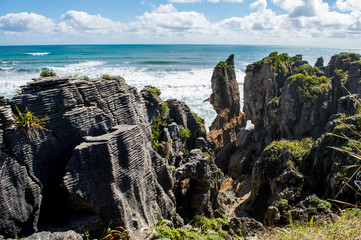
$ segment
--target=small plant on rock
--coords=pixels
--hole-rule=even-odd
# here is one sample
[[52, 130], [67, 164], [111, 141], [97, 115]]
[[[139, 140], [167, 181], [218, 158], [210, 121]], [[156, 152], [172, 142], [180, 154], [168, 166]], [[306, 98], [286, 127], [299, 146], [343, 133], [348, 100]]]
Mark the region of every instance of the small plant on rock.
[[160, 96], [161, 95], [161, 91], [157, 88], [156, 87], [153, 87], [149, 88], [149, 90], [150, 92], [155, 94], [156, 96]]
[[20, 131], [27, 139], [32, 140], [39, 138], [39, 131], [49, 131], [45, 126], [44, 127], [45, 123], [44, 121], [48, 118], [40, 118], [26, 108], [24, 112], [21, 112], [17, 106], [15, 106], [16, 112], [13, 112], [13, 116], [15, 121], [16, 127], [16, 129]]
[[190, 138], [191, 134], [191, 131], [187, 128], [185, 129], [182, 131], [181, 130], [180, 136], [182, 141], [185, 141]]
[[91, 79], [89, 77], [84, 75], [85, 76], [83, 76], [80, 78], [86, 81], [89, 81], [90, 83]]
[[109, 75], [107, 74], [105, 74], [101, 76], [102, 79], [107, 80], [112, 80], [113, 78]]
[[53, 71], [46, 69], [44, 70], [40, 73], [41, 78], [42, 77], [48, 77], [57, 76], [57, 74]]

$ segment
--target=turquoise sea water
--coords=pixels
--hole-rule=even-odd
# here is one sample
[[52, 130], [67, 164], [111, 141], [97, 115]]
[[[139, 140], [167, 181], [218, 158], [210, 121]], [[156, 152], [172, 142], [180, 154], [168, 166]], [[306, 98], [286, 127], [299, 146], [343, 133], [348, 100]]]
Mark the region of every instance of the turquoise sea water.
[[67, 45], [61, 46], [0, 46], [0, 96], [13, 97], [19, 87], [34, 78], [38, 77], [42, 69], [47, 68], [55, 71], [59, 76], [76, 75], [94, 77], [98, 77], [104, 74], [123, 76], [128, 84], [135, 86], [140, 90], [147, 85], [157, 86], [162, 92], [162, 99], [176, 98], [185, 102], [191, 107], [192, 111], [196, 112], [206, 120], [206, 126], [210, 125], [215, 116], [212, 106], [208, 102], [202, 103], [211, 95], [211, 79], [213, 68], [221, 60], [225, 60], [231, 53], [235, 54], [235, 60], [237, 79], [242, 93], [245, 66], [267, 56], [274, 51], [281, 53], [285, 52], [292, 56], [298, 54], [302, 54], [304, 59], [313, 65], [319, 56], [323, 56], [326, 65], [332, 55], [341, 52], [352, 52], [361, 53], [361, 49], [345, 49], [279, 46], [255, 46], [233, 45]]

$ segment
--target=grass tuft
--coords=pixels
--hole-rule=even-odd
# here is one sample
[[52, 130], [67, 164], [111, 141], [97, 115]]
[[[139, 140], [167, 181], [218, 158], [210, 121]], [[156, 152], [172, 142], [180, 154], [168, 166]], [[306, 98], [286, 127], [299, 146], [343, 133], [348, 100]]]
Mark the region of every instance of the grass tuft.
[[48, 77], [57, 76], [57, 74], [53, 71], [46, 69], [44, 70], [42, 70], [42, 72], [40, 74], [41, 77]]
[[16, 127], [16, 129], [20, 131], [28, 140], [34, 140], [39, 138], [39, 131], [49, 131], [45, 126], [45, 120], [47, 120], [47, 118], [40, 118], [34, 114], [26, 108], [24, 112], [21, 112], [17, 106], [15, 104], [15, 108], [16, 112], [13, 112], [13, 116], [15, 121]]
[[312, 217], [309, 223], [301, 224], [297, 222], [293, 222], [289, 226], [281, 228], [277, 228], [269, 229], [269, 233], [266, 235], [259, 238], [262, 239], [268, 239], [272, 240], [279, 239], [287, 240], [304, 239], [356, 239], [360, 238], [361, 234], [361, 209], [346, 209], [339, 218], [338, 218], [333, 222], [326, 223], [322, 222], [314, 222]]

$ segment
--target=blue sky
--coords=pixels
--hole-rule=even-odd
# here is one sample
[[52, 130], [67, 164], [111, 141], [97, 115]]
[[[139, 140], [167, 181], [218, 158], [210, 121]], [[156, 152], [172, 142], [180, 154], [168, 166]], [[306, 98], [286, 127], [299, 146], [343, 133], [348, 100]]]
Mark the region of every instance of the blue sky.
[[182, 43], [226, 44], [305, 45], [356, 48], [361, 48], [361, 0], [100, 0], [0, 0], [0, 45], [47, 44], [121, 44], [138, 43], [142, 44], [165, 43], [175, 44]]

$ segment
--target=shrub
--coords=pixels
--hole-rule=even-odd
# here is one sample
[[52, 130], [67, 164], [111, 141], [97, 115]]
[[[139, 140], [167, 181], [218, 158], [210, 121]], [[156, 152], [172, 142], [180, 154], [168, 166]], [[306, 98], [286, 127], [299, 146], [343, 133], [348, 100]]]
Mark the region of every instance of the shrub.
[[205, 125], [203, 119], [198, 116], [198, 114], [193, 112], [193, 114], [192, 112], [193, 116], [197, 119], [196, 120], [200, 125], [201, 129], [201, 133], [205, 133], [206, 131]]
[[191, 131], [187, 128], [185, 129], [182, 131], [181, 130], [180, 136], [182, 141], [185, 141], [190, 138], [191, 134]]
[[234, 54], [231, 54], [226, 61], [220, 61], [216, 66], [216, 68], [226, 69], [231, 70], [234, 64]]
[[57, 74], [53, 71], [51, 71], [47, 69], [45, 70], [43, 70], [40, 74], [41, 77], [46, 77], [57, 76]]
[[46, 131], [50, 131], [44, 127], [45, 123], [43, 122], [47, 119], [45, 118], [40, 118], [34, 114], [26, 108], [24, 112], [21, 112], [17, 106], [15, 106], [16, 112], [14, 113], [13, 111], [13, 116], [15, 121], [16, 127], [16, 129], [20, 131], [27, 139], [32, 140], [39, 138], [39, 130], [41, 131], [45, 130]]
[[296, 87], [299, 92], [304, 96], [307, 98], [312, 99], [319, 99], [328, 92], [331, 87], [331, 80], [328, 78], [324, 76], [319, 77], [315, 76], [317, 75], [307, 76], [301, 73], [288, 77], [287, 81], [291, 84], [289, 85]]
[[202, 152], [202, 154], [211, 159], [211, 154], [207, 152]]
[[109, 75], [105, 74], [101, 76], [102, 79], [107, 80], [112, 80], [113, 78]]
[[186, 231], [185, 229], [179, 228], [174, 228], [167, 226], [158, 226], [153, 229], [156, 231], [160, 234], [159, 237], [160, 238], [167, 238], [171, 240], [180, 240], [184, 239], [195, 240], [205, 239], [202, 236], [197, 233], [193, 231]]
[[86, 81], [89, 81], [90, 83], [91, 79], [87, 76], [83, 76], [80, 78]]
[[150, 92], [155, 94], [156, 96], [160, 96], [161, 95], [161, 91], [157, 88], [156, 87], [153, 87], [149, 88], [149, 90]]

